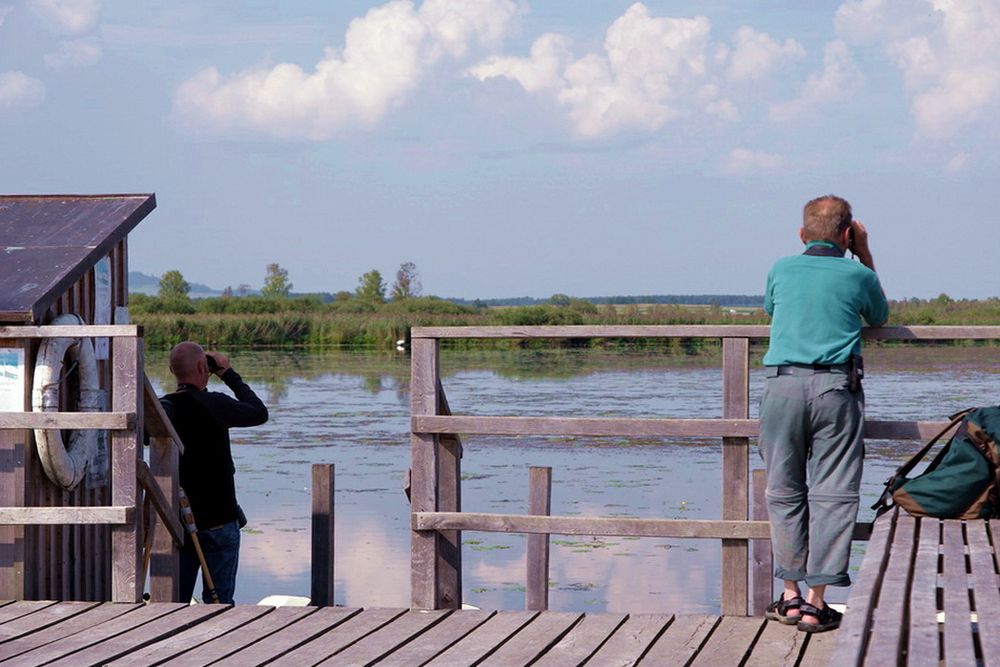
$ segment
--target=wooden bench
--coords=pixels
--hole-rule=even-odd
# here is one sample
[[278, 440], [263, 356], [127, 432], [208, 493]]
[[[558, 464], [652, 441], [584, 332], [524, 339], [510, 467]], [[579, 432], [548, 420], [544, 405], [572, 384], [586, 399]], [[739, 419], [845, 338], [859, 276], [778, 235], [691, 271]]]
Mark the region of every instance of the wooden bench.
[[983, 520], [945, 520], [929, 518], [916, 519], [896, 509], [875, 520], [872, 536], [858, 576], [847, 605], [847, 611], [837, 639], [832, 665], [1000, 665], [1000, 597], [993, 525]]

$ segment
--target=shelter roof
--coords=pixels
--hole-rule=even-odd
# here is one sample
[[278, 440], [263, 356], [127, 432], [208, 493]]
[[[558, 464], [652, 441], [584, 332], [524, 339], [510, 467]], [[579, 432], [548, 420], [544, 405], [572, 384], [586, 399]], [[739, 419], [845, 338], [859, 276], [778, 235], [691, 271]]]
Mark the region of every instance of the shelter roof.
[[121, 195], [0, 195], [0, 322], [40, 323], [47, 309], [131, 231], [156, 205], [154, 194], [125, 194]]

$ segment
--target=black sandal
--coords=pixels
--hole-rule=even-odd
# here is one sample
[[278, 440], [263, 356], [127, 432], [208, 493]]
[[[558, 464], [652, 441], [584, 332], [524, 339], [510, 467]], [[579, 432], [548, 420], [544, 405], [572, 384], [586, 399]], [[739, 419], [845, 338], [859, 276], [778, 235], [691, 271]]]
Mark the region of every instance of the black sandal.
[[820, 609], [813, 605], [804, 602], [800, 607], [800, 616], [811, 616], [817, 619], [817, 624], [810, 623], [800, 620], [797, 623], [797, 629], [801, 631], [812, 633], [823, 632], [835, 629], [840, 626], [843, 614], [833, 609], [824, 602], [824, 608]]
[[788, 611], [795, 609], [801, 609], [805, 602], [801, 596], [796, 596], [786, 601], [783, 596], [768, 606], [765, 615], [766, 618], [788, 625], [794, 625], [798, 623], [799, 616], [788, 616]]

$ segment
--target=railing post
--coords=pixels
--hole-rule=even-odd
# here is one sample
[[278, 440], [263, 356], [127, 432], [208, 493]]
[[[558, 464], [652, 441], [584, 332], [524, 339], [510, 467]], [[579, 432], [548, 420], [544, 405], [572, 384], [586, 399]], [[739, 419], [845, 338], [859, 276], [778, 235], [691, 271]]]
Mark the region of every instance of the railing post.
[[[773, 575], [773, 559], [770, 540], [752, 540], [752, 616], [763, 616], [772, 599], [774, 582]], [[768, 521], [769, 517], [766, 504], [765, 492], [766, 488], [766, 470], [759, 469], [752, 472], [752, 491], [753, 519], [757, 521]]]
[[335, 466], [331, 464], [312, 464], [312, 471], [311, 591], [311, 605], [316, 606], [333, 606], [335, 573], [334, 561], [335, 547], [335, 524]]
[[[437, 572], [437, 598], [436, 607], [440, 609], [460, 609], [462, 604], [462, 576], [461, 572], [462, 554], [461, 545], [462, 531], [438, 531]], [[457, 434], [444, 434], [438, 437], [437, 492], [437, 511], [461, 512], [461, 470], [462, 444]], [[450, 415], [450, 407], [439, 379], [437, 386], [437, 414]]]
[[[722, 518], [728, 520], [747, 520], [749, 516], [748, 488], [749, 484], [749, 438], [723, 438], [722, 503]], [[723, 338], [723, 419], [747, 419], [749, 415], [749, 338]], [[744, 539], [722, 539], [722, 614], [727, 615], [746, 615], [748, 611], [748, 541]]]
[[111, 436], [111, 504], [135, 508], [133, 521], [129, 524], [111, 526], [111, 602], [139, 602], [142, 592], [137, 585], [143, 579], [140, 570], [142, 561], [140, 531], [142, 524], [142, 513], [139, 509], [139, 498], [136, 466], [139, 454], [139, 430], [143, 422], [142, 415], [143, 403], [140, 392], [142, 385], [143, 351], [141, 337], [115, 337], [112, 343], [112, 360], [113, 378], [112, 411], [136, 413], [135, 425], [128, 431], [114, 431]]
[[[527, 538], [527, 548], [526, 609], [530, 611], [544, 611], [548, 609], [548, 599], [549, 559], [550, 543], [548, 534], [529, 534]], [[529, 471], [529, 515], [549, 515], [551, 511], [551, 467], [531, 467]]]
[[[164, 527], [154, 533], [153, 549], [150, 566], [150, 598], [156, 602], [179, 602], [179, 583], [180, 571], [179, 548], [174, 544], [173, 535]], [[152, 437], [150, 449], [150, 472], [166, 498], [169, 507], [176, 509], [179, 505], [179, 486], [178, 481], [179, 455], [177, 447], [171, 438]], [[149, 514], [151, 523], [161, 521], [153, 512]]]
[[[439, 543], [436, 531], [419, 531], [413, 530], [411, 534], [411, 607], [419, 609], [436, 609], [438, 604], [438, 576]], [[436, 435], [411, 432], [411, 512], [432, 512], [437, 510], [438, 485], [438, 459], [439, 441]], [[438, 406], [439, 366], [438, 339], [414, 338], [411, 344], [411, 415], [436, 415]]]

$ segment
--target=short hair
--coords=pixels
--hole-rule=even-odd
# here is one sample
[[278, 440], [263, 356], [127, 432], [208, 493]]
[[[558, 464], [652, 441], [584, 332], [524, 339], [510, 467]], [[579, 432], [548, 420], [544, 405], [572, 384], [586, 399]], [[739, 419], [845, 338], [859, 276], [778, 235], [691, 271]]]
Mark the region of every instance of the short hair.
[[836, 242], [843, 230], [851, 224], [853, 217], [850, 203], [844, 199], [831, 194], [815, 198], [806, 204], [803, 211], [803, 224], [806, 240], [811, 241], [821, 240], [825, 241]]
[[205, 356], [203, 348], [195, 342], [189, 341], [185, 341], [176, 345], [171, 351], [169, 357], [169, 366], [171, 373], [180, 379], [189, 377], [197, 371], [197, 362]]

